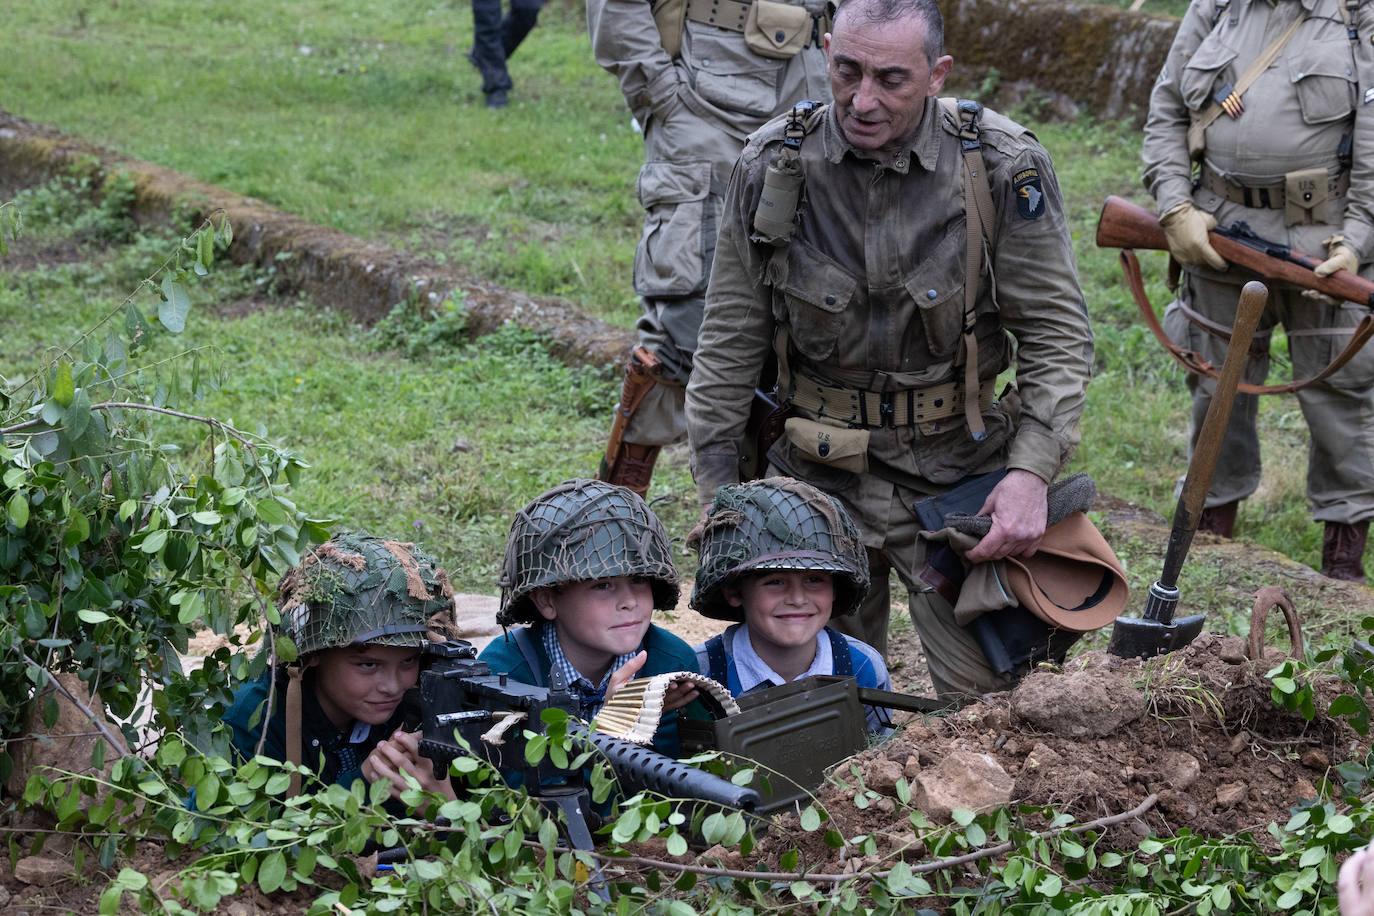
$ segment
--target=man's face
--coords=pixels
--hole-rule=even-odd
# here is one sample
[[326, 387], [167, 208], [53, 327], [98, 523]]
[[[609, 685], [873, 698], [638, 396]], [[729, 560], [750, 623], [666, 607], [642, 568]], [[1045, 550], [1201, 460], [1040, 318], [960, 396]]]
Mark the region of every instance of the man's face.
[[895, 153], [914, 138], [927, 98], [939, 93], [952, 66], [952, 57], [940, 56], [933, 68], [926, 62], [924, 22], [911, 14], [888, 22], [877, 23], [866, 20], [862, 4], [842, 10], [825, 42], [837, 120], [848, 141], [857, 149]]
[[833, 578], [831, 572], [815, 570], [767, 570], [742, 577], [737, 585], [725, 585], [724, 594], [732, 605], [742, 607], [755, 650], [766, 659], [772, 654], [768, 650], [795, 649], [814, 644], [817, 635], [830, 620], [834, 598]]
[[374, 725], [385, 723], [398, 707], [405, 692], [417, 682], [420, 669], [420, 652], [417, 648], [405, 647], [362, 645], [322, 650], [317, 664], [315, 682], [317, 699], [326, 715], [337, 729], [346, 729], [355, 720]]
[[619, 655], [638, 650], [650, 626], [654, 603], [652, 585], [647, 578], [621, 576], [566, 583], [558, 589], [539, 589], [531, 596], [542, 617], [555, 623], [560, 645], [567, 658], [582, 675], [596, 681], [597, 675]]

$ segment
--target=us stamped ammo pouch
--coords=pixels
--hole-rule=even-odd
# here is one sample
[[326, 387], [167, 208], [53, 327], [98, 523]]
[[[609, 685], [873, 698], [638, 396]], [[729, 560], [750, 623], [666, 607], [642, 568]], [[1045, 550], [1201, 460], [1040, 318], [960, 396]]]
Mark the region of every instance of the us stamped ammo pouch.
[[791, 417], [786, 420], [784, 429], [788, 439], [797, 449], [800, 455], [807, 460], [854, 473], [865, 473], [868, 469], [868, 448], [871, 430], [834, 425], [799, 417]]
[[813, 19], [806, 7], [772, 0], [754, 0], [750, 5], [743, 33], [747, 47], [761, 56], [776, 59], [790, 59], [806, 47], [812, 36]]

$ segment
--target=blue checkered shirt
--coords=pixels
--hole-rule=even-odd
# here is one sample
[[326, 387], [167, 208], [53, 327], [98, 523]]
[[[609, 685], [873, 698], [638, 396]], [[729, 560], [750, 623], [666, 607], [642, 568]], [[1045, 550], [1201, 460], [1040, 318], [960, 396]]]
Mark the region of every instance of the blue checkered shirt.
[[617, 656], [598, 686], [576, 669], [564, 654], [558, 639], [556, 628], [553, 622], [545, 621], [541, 628], [541, 636], [544, 648], [553, 665], [564, 677], [573, 693], [579, 697], [583, 718], [591, 719], [604, 704], [606, 689], [612, 674], [637, 654], [639, 649]]

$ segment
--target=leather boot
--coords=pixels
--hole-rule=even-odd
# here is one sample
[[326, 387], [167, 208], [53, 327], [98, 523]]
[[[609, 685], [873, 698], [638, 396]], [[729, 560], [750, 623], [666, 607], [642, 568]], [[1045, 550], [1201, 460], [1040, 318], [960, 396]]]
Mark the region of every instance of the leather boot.
[[1239, 500], [1216, 506], [1204, 508], [1201, 514], [1197, 530], [1214, 534], [1227, 538], [1232, 538], [1239, 505]]
[[635, 492], [642, 497], [646, 497], [651, 480], [654, 466], [661, 446], [648, 446], [622, 442], [613, 461], [608, 463], [603, 460], [603, 465], [598, 477], [605, 482], [625, 487]]
[[1365, 548], [1369, 524], [1369, 520], [1353, 523], [1325, 522], [1322, 556], [1322, 574], [1330, 578], [1363, 583], [1366, 578], [1362, 560]]

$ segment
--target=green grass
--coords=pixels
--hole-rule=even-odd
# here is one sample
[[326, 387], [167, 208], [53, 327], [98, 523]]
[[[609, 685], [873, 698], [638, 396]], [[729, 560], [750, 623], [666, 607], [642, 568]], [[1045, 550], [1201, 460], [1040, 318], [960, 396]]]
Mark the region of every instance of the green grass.
[[[196, 306], [182, 336], [156, 336], [146, 359], [158, 362], [195, 349], [217, 384], [199, 403], [177, 404], [178, 409], [215, 417], [284, 442], [312, 464], [292, 498], [311, 514], [387, 535], [415, 538], [434, 551], [460, 589], [493, 594], [512, 512], [559, 480], [593, 474], [604, 445], [608, 408], [618, 393], [618, 381], [601, 369], [568, 367], [549, 357], [540, 340], [512, 326], [470, 344], [454, 344], [404, 305], [377, 329], [362, 329], [328, 308], [265, 294], [266, 276], [223, 263], [190, 289]], [[82, 205], [78, 189], [66, 183], [19, 195], [28, 230], [0, 266], [0, 311], [7, 330], [0, 342], [0, 375], [15, 384], [32, 372], [52, 345], [65, 344], [112, 311], [122, 323], [124, 297], [175, 247], [176, 239], [158, 231], [110, 238], [110, 220]], [[683, 461], [668, 460], [650, 492], [662, 517], [680, 533], [690, 527], [692, 491]], [[79, 261], [9, 273], [6, 268], [56, 253]], [[157, 295], [145, 289], [134, 301], [146, 314], [155, 314]], [[174, 441], [189, 442], [189, 431], [168, 420], [164, 433]]]
[[[629, 277], [641, 215], [633, 190], [642, 149], [613, 79], [591, 60], [579, 6], [552, 4], [512, 62], [512, 106], [498, 113], [484, 109], [475, 72], [465, 59], [472, 21], [467, 7], [299, 0], [212, 5], [171, 0], [89, 5], [70, 0], [38, 4], [0, 0], [8, 41], [0, 66], [5, 108], [361, 236], [395, 244], [526, 292], [563, 294], [598, 316], [629, 327], [637, 311]], [[315, 464], [304, 505], [388, 532], [420, 520], [427, 541], [460, 569], [459, 578], [488, 591], [504, 518], [544, 483], [593, 472], [615, 390], [614, 379], [556, 375], [529, 340], [506, 337], [453, 354], [437, 349], [406, 358], [420, 330], [405, 331], [389, 353], [329, 312], [293, 301], [243, 318], [210, 318], [190, 332], [219, 352], [230, 381], [209, 408], [268, 428]], [[1056, 160], [1097, 339], [1097, 365], [1074, 469], [1091, 471], [1102, 490], [1171, 516], [1176, 482], [1186, 469], [1187, 399], [1180, 374], [1139, 322], [1113, 252], [1093, 246], [1101, 199], [1115, 193], [1148, 204], [1139, 182], [1139, 131], [1128, 124], [1084, 120], [1033, 124]], [[112, 252], [5, 281], [5, 362], [60, 342], [82, 324], [70, 303], [124, 295], [151, 267], [157, 243], [135, 240], [133, 252]], [[1272, 397], [1262, 403], [1265, 480], [1240, 513], [1239, 534], [1311, 565], [1319, 562], [1320, 527], [1309, 520], [1303, 489], [1306, 432], [1293, 397]], [[675, 534], [690, 528], [692, 496], [681, 449], [665, 455], [652, 495]], [[200, 301], [225, 304], [271, 287], [270, 278], [216, 270]], [[1167, 302], [1161, 254], [1141, 253], [1152, 299]], [[481, 448], [451, 451], [460, 438]]]
[[0, 69], [6, 109], [363, 237], [394, 243], [530, 292], [565, 295], [605, 318], [630, 323], [637, 305], [626, 282], [641, 217], [632, 189], [642, 150], [614, 81], [591, 60], [578, 8], [551, 4], [510, 65], [516, 86], [510, 108], [492, 113], [483, 106], [479, 77], [464, 55], [471, 44], [471, 12], [464, 3], [427, 7], [408, 3], [299, 0], [213, 4], [166, 0], [109, 4], [64, 0], [41, 4], [4, 0], [0, 6], [7, 41]]

